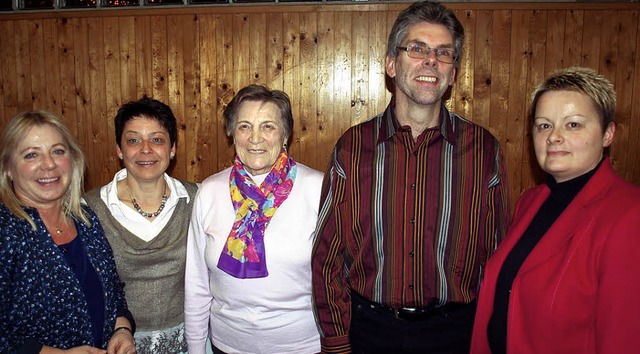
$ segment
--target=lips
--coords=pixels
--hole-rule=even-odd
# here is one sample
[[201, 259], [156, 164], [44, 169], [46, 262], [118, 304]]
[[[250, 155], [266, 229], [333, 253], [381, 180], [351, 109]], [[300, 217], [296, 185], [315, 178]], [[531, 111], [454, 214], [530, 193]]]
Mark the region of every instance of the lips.
[[437, 78], [433, 76], [418, 76], [416, 79], [416, 81], [418, 81], [430, 83], [435, 83], [437, 80]]
[[146, 166], [151, 165], [156, 163], [156, 161], [139, 161], [137, 162], [136, 163], [136, 164]]
[[43, 178], [37, 179], [37, 182], [42, 184], [46, 184], [58, 181], [61, 178], [57, 177], [53, 177], [51, 178]]

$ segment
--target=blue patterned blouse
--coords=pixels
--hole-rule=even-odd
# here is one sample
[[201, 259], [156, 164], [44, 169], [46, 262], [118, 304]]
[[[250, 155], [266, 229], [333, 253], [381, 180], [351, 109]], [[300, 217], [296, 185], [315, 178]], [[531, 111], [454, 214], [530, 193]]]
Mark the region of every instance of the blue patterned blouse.
[[[14, 216], [4, 205], [0, 203], [0, 353], [30, 352], [28, 348], [39, 350], [42, 344], [61, 349], [68, 349], [76, 346], [93, 344], [93, 337], [87, 301], [79, 281], [74, 272], [68, 265], [63, 254], [53, 241], [37, 211], [32, 208], [24, 208], [36, 223], [37, 231], [33, 230], [27, 221]], [[96, 216], [90, 209], [86, 208], [89, 213], [92, 227], [88, 227], [81, 222], [75, 221], [76, 229], [84, 244], [90, 262], [97, 273], [102, 285], [105, 307], [105, 320], [102, 330], [103, 336], [102, 347], [106, 347], [114, 327], [117, 314], [128, 311], [122, 284], [117, 274], [111, 249]]]

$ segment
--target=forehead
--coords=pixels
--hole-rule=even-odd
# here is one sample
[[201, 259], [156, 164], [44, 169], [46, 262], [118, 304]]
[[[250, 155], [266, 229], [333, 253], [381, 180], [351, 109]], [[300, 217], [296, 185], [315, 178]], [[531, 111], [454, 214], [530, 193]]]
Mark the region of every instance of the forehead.
[[453, 46], [453, 36], [449, 30], [445, 25], [426, 22], [421, 22], [409, 26], [403, 42], [408, 43], [425, 43], [431, 46]]
[[596, 115], [597, 117], [598, 113], [595, 104], [589, 96], [581, 92], [568, 90], [555, 90], [551, 91], [547, 91], [541, 95], [536, 105], [536, 114], [541, 113], [544, 111], [553, 111], [566, 114]]
[[40, 147], [44, 145], [64, 144], [65, 143], [63, 138], [59, 131], [47, 123], [33, 126], [29, 129], [22, 139], [19, 140], [17, 146], [18, 150], [31, 147]]
[[157, 119], [150, 118], [145, 116], [136, 116], [126, 121], [124, 128], [124, 132], [134, 132], [149, 131], [154, 132], [168, 133], [168, 132]]
[[271, 102], [259, 101], [251, 100], [242, 102], [238, 110], [237, 117], [238, 115], [238, 121], [261, 121], [268, 120], [273, 121], [280, 122], [280, 111], [276, 104]]

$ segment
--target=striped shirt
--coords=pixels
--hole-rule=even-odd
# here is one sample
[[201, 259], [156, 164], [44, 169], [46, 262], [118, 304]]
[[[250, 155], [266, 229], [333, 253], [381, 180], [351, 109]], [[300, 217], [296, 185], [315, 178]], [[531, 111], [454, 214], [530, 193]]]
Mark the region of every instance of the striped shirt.
[[384, 113], [350, 129], [340, 138], [333, 152], [332, 161], [324, 181], [312, 264], [315, 310], [321, 332], [323, 352], [336, 353], [349, 351], [350, 290], [368, 299], [394, 308], [438, 306], [450, 302], [469, 303], [476, 298], [483, 266], [505, 234], [510, 214], [504, 160], [498, 141], [487, 130], [448, 111], [442, 106], [439, 126], [425, 130], [415, 141], [408, 126], [401, 127], [393, 114], [393, 101]]

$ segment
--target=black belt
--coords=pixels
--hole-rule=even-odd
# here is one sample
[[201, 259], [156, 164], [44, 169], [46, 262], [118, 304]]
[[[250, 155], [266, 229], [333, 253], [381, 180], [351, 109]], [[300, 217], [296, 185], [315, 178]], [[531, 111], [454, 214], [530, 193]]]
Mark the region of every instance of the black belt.
[[378, 303], [367, 299], [352, 291], [351, 294], [352, 303], [362, 305], [391, 314], [397, 319], [408, 320], [424, 320], [440, 316], [446, 316], [452, 313], [465, 309], [475, 312], [475, 301], [470, 303], [465, 303], [449, 302], [442, 306], [436, 307], [436, 306], [424, 308], [395, 308]]

